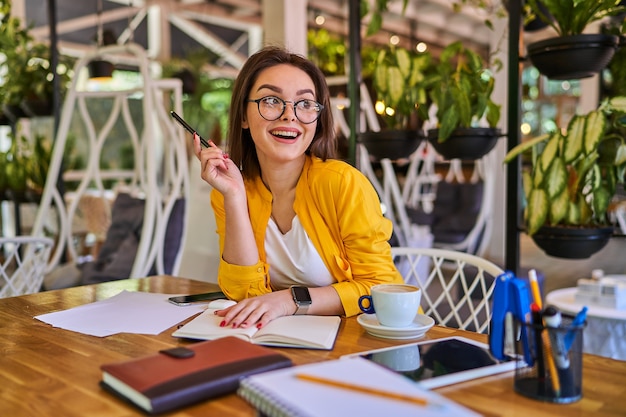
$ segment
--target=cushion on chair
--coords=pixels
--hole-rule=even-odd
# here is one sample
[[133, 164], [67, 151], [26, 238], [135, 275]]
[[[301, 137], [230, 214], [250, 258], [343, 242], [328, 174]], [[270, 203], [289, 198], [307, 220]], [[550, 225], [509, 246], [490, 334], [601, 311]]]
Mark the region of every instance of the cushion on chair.
[[125, 193], [118, 193], [112, 208], [111, 225], [107, 232], [106, 238], [95, 261], [82, 264], [82, 275], [81, 280], [82, 284], [89, 284], [129, 278], [138, 248], [143, 221], [145, 202], [141, 199], [133, 197]]
[[[165, 233], [165, 237], [163, 253], [164, 274], [172, 274], [177, 257], [182, 244], [182, 237], [185, 225], [185, 211], [186, 199], [178, 199], [174, 204], [170, 214], [168, 224]], [[157, 273], [156, 266], [153, 266], [149, 275], [153, 275]]]

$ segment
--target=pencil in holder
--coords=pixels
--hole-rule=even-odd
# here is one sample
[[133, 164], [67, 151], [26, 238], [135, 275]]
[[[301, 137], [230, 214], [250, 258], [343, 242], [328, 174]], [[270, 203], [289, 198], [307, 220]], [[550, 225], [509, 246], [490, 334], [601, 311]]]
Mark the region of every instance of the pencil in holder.
[[[571, 403], [582, 399], [582, 367], [583, 333], [584, 325], [573, 325], [571, 316], [563, 315], [561, 323], [558, 327], [550, 327], [540, 323], [518, 323], [521, 327], [520, 331], [526, 331], [532, 361], [530, 365], [519, 362], [515, 370], [514, 387], [516, 392], [527, 397], [543, 401], [557, 403]], [[516, 343], [516, 352], [519, 358], [524, 356], [524, 346], [520, 343]]]

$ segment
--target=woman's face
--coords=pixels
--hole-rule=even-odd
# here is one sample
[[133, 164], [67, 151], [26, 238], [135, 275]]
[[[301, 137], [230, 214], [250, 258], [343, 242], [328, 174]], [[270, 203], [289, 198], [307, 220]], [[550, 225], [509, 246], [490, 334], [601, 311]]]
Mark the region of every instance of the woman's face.
[[[283, 163], [301, 159], [313, 140], [317, 125], [317, 121], [310, 123], [304, 123], [297, 118], [294, 110], [293, 103], [302, 100], [317, 100], [313, 81], [303, 70], [287, 64], [281, 64], [263, 70], [259, 75], [249, 94], [248, 100], [255, 100], [270, 96], [276, 97], [287, 102], [284, 112], [277, 120], [269, 121], [262, 117], [259, 111], [259, 106], [254, 102], [248, 102], [242, 127], [249, 128], [261, 165], [268, 162], [277, 163]], [[279, 114], [283, 104], [278, 100], [273, 100], [270, 102], [274, 104]], [[305, 109], [297, 114], [306, 121]]]

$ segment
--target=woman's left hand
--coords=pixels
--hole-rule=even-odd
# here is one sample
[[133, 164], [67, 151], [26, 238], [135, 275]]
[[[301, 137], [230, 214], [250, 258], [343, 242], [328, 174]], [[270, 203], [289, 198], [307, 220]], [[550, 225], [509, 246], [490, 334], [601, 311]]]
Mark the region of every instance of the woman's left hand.
[[289, 289], [273, 292], [241, 300], [235, 305], [222, 310], [218, 310], [215, 314], [225, 318], [220, 324], [221, 327], [244, 328], [254, 326], [258, 328], [262, 328], [275, 318], [288, 315], [292, 315], [296, 312], [296, 307]]

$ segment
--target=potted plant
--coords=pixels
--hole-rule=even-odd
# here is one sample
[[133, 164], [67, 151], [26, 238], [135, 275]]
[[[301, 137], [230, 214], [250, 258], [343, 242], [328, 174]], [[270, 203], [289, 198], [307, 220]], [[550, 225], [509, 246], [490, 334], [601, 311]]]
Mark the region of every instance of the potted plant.
[[360, 142], [364, 144], [370, 154], [379, 159], [386, 158], [393, 159], [406, 158], [417, 149], [422, 138], [420, 131], [420, 121], [427, 119], [427, 111], [426, 107], [427, 95], [423, 83], [431, 63], [431, 56], [428, 52], [420, 53], [412, 53], [402, 47], [392, 46], [387, 49], [380, 50], [376, 56], [372, 79], [372, 84], [377, 100], [376, 106], [380, 107], [377, 111], [380, 115], [385, 128], [379, 132], [364, 132], [359, 135]]
[[[27, 28], [22, 27], [20, 19], [10, 15], [10, 4], [1, 4], [0, 13], [4, 13], [0, 25], [0, 45], [4, 55], [4, 60], [0, 63], [4, 68], [4, 74], [0, 90], [0, 97], [3, 112], [13, 121], [20, 117], [50, 115], [52, 111], [52, 98], [54, 86], [52, 82], [53, 70], [50, 65], [50, 49], [46, 44], [35, 43]], [[60, 56], [56, 74], [60, 80], [59, 84], [62, 94], [70, 80], [69, 68], [73, 66], [71, 60], [68, 56]]]
[[[458, 41], [447, 46], [442, 52], [438, 63], [432, 67], [424, 84], [432, 105], [436, 106], [437, 128], [428, 130], [427, 135], [429, 140], [438, 152], [447, 159], [477, 159], [483, 156], [494, 147], [500, 134], [496, 126], [500, 118], [500, 106], [491, 99], [495, 80], [483, 58], [471, 49], [466, 48]], [[477, 127], [484, 120], [489, 127]]]
[[[601, 249], [608, 241], [613, 231], [608, 219], [607, 210], [618, 186], [623, 187], [626, 179], [626, 144], [623, 135], [617, 134], [615, 127], [626, 126], [623, 119], [626, 114], [626, 95], [604, 100], [597, 109], [582, 115], [575, 115], [571, 120], [564, 134], [560, 130], [528, 140], [511, 149], [503, 161], [509, 163], [522, 153], [531, 150], [530, 172], [524, 172], [522, 177], [527, 204], [525, 208], [526, 231], [541, 248], [549, 255], [568, 258], [584, 258]], [[590, 247], [588, 252], [582, 251], [587, 243]]]
[[558, 36], [531, 43], [527, 48], [529, 58], [533, 65], [544, 75], [552, 79], [577, 79], [592, 76], [606, 67], [617, 49], [619, 40], [617, 36], [606, 34], [584, 33], [585, 29], [592, 23], [610, 16], [614, 16], [626, 12], [626, 7], [620, 5], [620, 0], [526, 0], [527, 10], [538, 17], [554, 29]]

